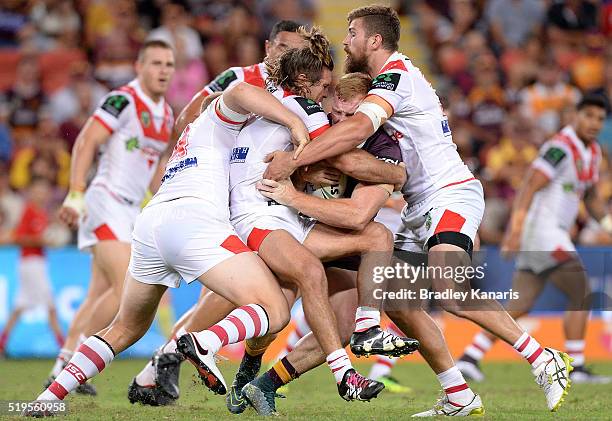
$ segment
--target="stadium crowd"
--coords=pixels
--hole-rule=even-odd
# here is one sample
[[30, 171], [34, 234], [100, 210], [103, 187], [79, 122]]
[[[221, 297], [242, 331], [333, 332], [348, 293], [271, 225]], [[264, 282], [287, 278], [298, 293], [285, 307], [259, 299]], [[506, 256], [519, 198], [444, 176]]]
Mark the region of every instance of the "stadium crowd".
[[[133, 63], [140, 45], [150, 37], [168, 41], [175, 47], [177, 68], [167, 99], [176, 113], [214, 76], [231, 66], [245, 66], [261, 61], [263, 40], [276, 20], [291, 19], [307, 25], [316, 22], [317, 7], [315, 0], [241, 0], [5, 0], [0, 7], [0, 134], [0, 229], [14, 227], [20, 216], [30, 179], [39, 175], [52, 181], [53, 189], [49, 206], [51, 216], [65, 195], [68, 184], [71, 148], [82, 125], [108, 90], [123, 85], [134, 77]], [[612, 1], [580, 0], [403, 0], [396, 5], [400, 13], [410, 14], [428, 58], [433, 81], [449, 117], [454, 139], [461, 154], [485, 187], [486, 209], [480, 232], [482, 243], [499, 244], [509, 219], [512, 202], [527, 168], [543, 142], [573, 117], [573, 106], [585, 92], [597, 91], [612, 99]], [[612, 239], [583, 213], [573, 237], [580, 244], [610, 244]], [[610, 110], [600, 139], [605, 158], [602, 167], [603, 193], [608, 200], [612, 195], [609, 154], [612, 150], [612, 116]]]

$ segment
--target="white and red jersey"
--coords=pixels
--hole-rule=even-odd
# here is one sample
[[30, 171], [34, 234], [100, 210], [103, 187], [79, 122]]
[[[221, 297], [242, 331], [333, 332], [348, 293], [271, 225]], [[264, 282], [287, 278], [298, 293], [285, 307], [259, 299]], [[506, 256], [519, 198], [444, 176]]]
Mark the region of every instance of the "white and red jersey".
[[[247, 125], [241, 132], [232, 151], [230, 162], [230, 206], [232, 218], [245, 213], [251, 213], [258, 207], [265, 207], [277, 204], [259, 193], [254, 185], [261, 179], [268, 164], [263, 162], [266, 155], [277, 150], [288, 150], [293, 148], [289, 130], [283, 126], [263, 118], [259, 117]], [[294, 95], [280, 89], [274, 92], [283, 95], [280, 102], [287, 108], [301, 118], [310, 133], [310, 138], [314, 139], [330, 127], [327, 116], [321, 106], [314, 101], [303, 97]]]
[[199, 92], [206, 97], [212, 93], [225, 91], [230, 87], [240, 82], [245, 82], [249, 84], [263, 88], [267, 87], [266, 81], [268, 74], [264, 63], [259, 63], [245, 67], [231, 67], [216, 77]]
[[387, 133], [399, 143], [409, 178], [402, 189], [406, 201], [412, 203], [419, 202], [441, 188], [474, 179], [473, 175], [461, 159], [453, 142], [450, 128], [438, 97], [433, 88], [420, 71], [408, 58], [399, 52], [395, 52], [390, 56], [373, 81], [368, 95], [375, 95], [385, 100], [393, 110], [393, 114], [383, 126]]
[[160, 188], [151, 200], [148, 206], [181, 198], [191, 197], [201, 199], [210, 204], [208, 211], [215, 217], [225, 221], [229, 221], [229, 212], [228, 208], [229, 198], [229, 158], [237, 136], [245, 123], [232, 121], [223, 115], [219, 109], [219, 97], [210, 104], [205, 111], [186, 127], [181, 135], [167, 164]]
[[550, 179], [550, 183], [535, 194], [527, 216], [526, 229], [537, 229], [538, 225], [554, 223], [554, 225], [567, 231], [574, 225], [578, 212], [580, 202], [586, 190], [597, 182], [599, 177], [599, 167], [602, 157], [601, 150], [598, 144], [594, 142], [587, 146], [577, 136], [572, 126], [567, 126], [541, 147], [539, 156], [532, 162], [532, 167], [540, 171]]
[[155, 172], [160, 156], [165, 150], [171, 135], [174, 120], [172, 110], [163, 98], [155, 104], [143, 91], [136, 79], [127, 85], [111, 92], [105, 96], [93, 116], [112, 133], [106, 144], [101, 149], [102, 153], [96, 175], [91, 185], [100, 185], [125, 201], [137, 204], [141, 202]]

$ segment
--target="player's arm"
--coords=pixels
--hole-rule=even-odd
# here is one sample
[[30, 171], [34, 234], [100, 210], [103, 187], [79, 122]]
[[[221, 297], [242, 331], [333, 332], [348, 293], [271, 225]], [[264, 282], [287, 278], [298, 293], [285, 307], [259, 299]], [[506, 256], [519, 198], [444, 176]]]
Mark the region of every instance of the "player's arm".
[[310, 139], [309, 133], [302, 119], [294, 113], [286, 108], [282, 103], [266, 90], [249, 84], [245, 82], [241, 82], [236, 84], [231, 88], [223, 93], [218, 103], [220, 107], [227, 107], [224, 109], [220, 109], [221, 113], [236, 113], [244, 115], [251, 113], [258, 115], [278, 123], [286, 127], [290, 130], [292, 138], [292, 142], [297, 145], [298, 155]]
[[256, 185], [261, 194], [279, 203], [293, 208], [325, 224], [336, 227], [357, 230], [362, 230], [375, 216], [390, 196], [393, 190], [393, 185], [357, 185], [350, 198], [332, 199], [324, 199], [297, 191], [288, 179], [278, 182], [273, 180], [263, 179]]
[[605, 199], [602, 197], [596, 184], [586, 190], [584, 196], [584, 203], [587, 210], [592, 217], [599, 222], [600, 226], [608, 233], [612, 234], [612, 215], [607, 212]]
[[525, 220], [534, 197], [535, 193], [549, 184], [550, 180], [549, 176], [539, 169], [531, 167], [515, 199], [512, 212], [510, 223], [504, 237], [501, 247], [501, 252], [506, 255], [518, 250]]
[[368, 95], [359, 107], [354, 115], [333, 126], [322, 134], [316, 141], [309, 144], [298, 158], [292, 159], [291, 155], [284, 152], [276, 152], [271, 163], [264, 174], [264, 178], [278, 180], [285, 179], [299, 167], [342, 154], [355, 148], [367, 138], [371, 136], [393, 113], [392, 106], [378, 95]]
[[361, 149], [353, 149], [353, 150], [331, 158], [327, 159], [330, 166], [351, 177], [364, 182], [379, 184], [383, 183], [401, 186], [406, 182], [407, 175], [405, 166], [400, 166], [378, 159], [371, 154]]
[[62, 221], [72, 228], [77, 226], [79, 217], [84, 211], [84, 199], [83, 195], [87, 185], [87, 176], [92, 166], [96, 153], [100, 146], [107, 142], [112, 133], [106, 125], [94, 117], [90, 117], [85, 124], [78, 136], [72, 151], [71, 162], [70, 187], [69, 192], [60, 210], [59, 216]]

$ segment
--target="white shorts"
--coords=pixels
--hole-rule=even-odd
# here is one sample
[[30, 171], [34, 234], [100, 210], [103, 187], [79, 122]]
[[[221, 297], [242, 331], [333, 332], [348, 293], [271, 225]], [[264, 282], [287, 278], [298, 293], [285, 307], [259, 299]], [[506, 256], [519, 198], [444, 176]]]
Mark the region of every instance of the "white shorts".
[[300, 243], [303, 244], [311, 230], [317, 222], [313, 219], [302, 216], [295, 210], [286, 206], [280, 205], [274, 205], [264, 208], [258, 208], [259, 212], [255, 212], [243, 214], [237, 217], [232, 217], [231, 221], [241, 239], [246, 242], [247, 246], [253, 250], [258, 251], [262, 241], [271, 232], [277, 230], [285, 230]]
[[541, 274], [546, 271], [552, 269], [569, 260], [578, 259], [575, 247], [568, 232], [554, 223], [547, 223], [547, 221], [538, 221], [538, 224], [527, 222], [522, 233], [520, 251], [517, 256], [516, 263], [516, 269], [521, 270], [530, 271], [537, 275]]
[[420, 202], [405, 206], [401, 214], [402, 222], [395, 236], [395, 248], [406, 251], [420, 253], [428, 252], [427, 242], [435, 235], [444, 232], [455, 232], [464, 234], [470, 238], [473, 244], [485, 209], [483, 190], [481, 183], [475, 179], [467, 182], [443, 188], [439, 190]]
[[240, 253], [251, 251], [238, 237], [229, 221], [221, 219], [210, 211], [212, 205], [208, 202], [197, 198], [184, 198], [147, 206], [137, 218], [133, 234], [129, 272], [137, 280], [143, 283], [165, 285], [169, 287], [179, 287], [182, 277], [188, 284], [218, 264]]
[[140, 203], [133, 204], [109, 191], [108, 189], [100, 185], [91, 185], [85, 195], [86, 214], [80, 220], [78, 232], [78, 248], [81, 250], [89, 249], [100, 241], [113, 240], [130, 243], [132, 232], [136, 218], [140, 212]]
[[49, 308], [54, 306], [50, 283], [48, 276], [47, 266], [45, 257], [39, 256], [29, 256], [20, 258], [18, 269], [19, 277], [19, 289], [17, 293], [15, 305], [18, 308], [23, 308], [30, 309], [38, 306], [43, 305]]

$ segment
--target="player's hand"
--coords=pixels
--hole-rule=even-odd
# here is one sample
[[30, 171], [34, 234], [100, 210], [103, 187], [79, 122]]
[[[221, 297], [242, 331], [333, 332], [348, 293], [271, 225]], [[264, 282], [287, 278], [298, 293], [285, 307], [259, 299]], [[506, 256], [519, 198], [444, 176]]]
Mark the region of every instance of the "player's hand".
[[504, 259], [509, 260], [513, 258], [520, 249], [520, 233], [515, 232], [509, 229], [504, 236], [500, 248], [500, 254]]
[[406, 166], [404, 162], [400, 162], [398, 165], [400, 168], [401, 166], [404, 171], [404, 175], [405, 175], [403, 182], [394, 185], [394, 191], [401, 191], [401, 190], [406, 182], [407, 181], [407, 177]]
[[329, 166], [320, 164], [317, 164], [306, 167], [299, 168], [299, 174], [302, 179], [314, 185], [329, 186], [339, 184], [342, 173], [338, 170]]
[[296, 162], [292, 156], [293, 152], [283, 151], [276, 151], [269, 154], [265, 157], [264, 162], [269, 163], [263, 175], [263, 178], [276, 181], [288, 178], [297, 168]]
[[278, 182], [270, 179], [262, 179], [255, 185], [262, 195], [280, 204], [290, 206], [292, 200], [296, 193], [296, 191], [290, 179], [286, 178]]
[[310, 137], [307, 129], [302, 121], [303, 120], [298, 120], [295, 125], [289, 128], [291, 135], [291, 141], [295, 147], [293, 153], [293, 159], [297, 159], [303, 150], [310, 141]]
[[59, 212], [59, 219], [72, 229], [77, 229], [80, 217], [85, 214], [85, 204], [83, 192], [77, 191], [70, 191], [66, 197]]

